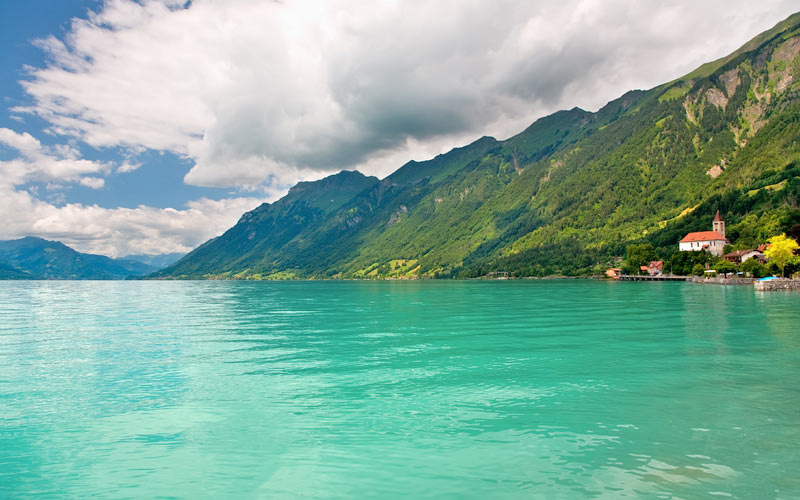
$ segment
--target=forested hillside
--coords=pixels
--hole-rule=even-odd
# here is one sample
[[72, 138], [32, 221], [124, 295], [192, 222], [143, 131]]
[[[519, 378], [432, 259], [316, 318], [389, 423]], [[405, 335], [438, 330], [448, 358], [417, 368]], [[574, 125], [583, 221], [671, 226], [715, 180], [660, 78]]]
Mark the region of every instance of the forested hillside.
[[114, 259], [100, 255], [81, 253], [57, 241], [50, 241], [34, 237], [28, 237], [15, 240], [0, 241], [0, 279], [84, 279], [103, 280], [122, 279], [149, 274], [156, 268], [139, 262], [121, 259]]
[[301, 278], [473, 277], [500, 270], [533, 277], [551, 274], [584, 275], [599, 272], [631, 243], [650, 241], [664, 258], [677, 250], [677, 242], [686, 231], [707, 229], [717, 208], [728, 221], [728, 234], [743, 245], [759, 243], [800, 223], [800, 144], [800, 15], [794, 15], [727, 57], [705, 65], [685, 77], [647, 91], [631, 91], [594, 113], [575, 108], [542, 118], [520, 134], [502, 142], [488, 137], [425, 162], [410, 162], [383, 180], [347, 171], [313, 183], [300, 183], [285, 198], [244, 215], [237, 225], [154, 276], [190, 278]]

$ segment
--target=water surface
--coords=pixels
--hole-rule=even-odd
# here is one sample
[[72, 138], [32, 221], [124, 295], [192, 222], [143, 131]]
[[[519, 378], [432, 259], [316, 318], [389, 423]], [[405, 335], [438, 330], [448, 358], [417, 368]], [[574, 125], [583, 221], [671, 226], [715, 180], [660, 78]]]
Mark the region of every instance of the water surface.
[[0, 498], [365, 498], [696, 498], [713, 496], [741, 498], [800, 498], [800, 293], [756, 293], [749, 287], [704, 286], [680, 283], [614, 283], [583, 281], [500, 282], [0, 282]]

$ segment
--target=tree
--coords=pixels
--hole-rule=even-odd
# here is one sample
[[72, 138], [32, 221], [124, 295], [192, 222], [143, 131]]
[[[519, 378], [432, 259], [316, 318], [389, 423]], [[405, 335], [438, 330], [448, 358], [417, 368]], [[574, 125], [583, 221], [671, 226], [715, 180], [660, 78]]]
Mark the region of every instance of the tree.
[[785, 266], [787, 262], [793, 255], [794, 251], [800, 247], [797, 242], [783, 234], [773, 237], [768, 240], [769, 246], [764, 253], [769, 260], [777, 265], [783, 276]]
[[624, 266], [629, 274], [640, 274], [640, 266], [646, 266], [650, 261], [658, 259], [657, 258], [654, 247], [651, 243], [628, 245], [626, 248], [626, 257]]
[[712, 262], [713, 257], [707, 251], [694, 251], [684, 252], [678, 251], [670, 257], [669, 262], [665, 264], [664, 271], [680, 275], [692, 275], [695, 264], [701, 264], [705, 270], [705, 264]]
[[787, 232], [787, 236], [795, 240], [796, 241], [800, 241], [800, 224], [796, 224], [790, 228]]
[[696, 276], [703, 276], [705, 272], [705, 268], [706, 267], [699, 263], [697, 265], [696, 263], [692, 269], [692, 274]]
[[800, 272], [800, 256], [794, 255], [787, 260], [785, 267], [785, 271], [790, 277], [799, 272]]
[[742, 271], [751, 274], [755, 278], [760, 278], [765, 277], [769, 275], [769, 269], [765, 266], [755, 258], [750, 258], [743, 263], [741, 267]]
[[718, 274], [722, 274], [733, 273], [737, 272], [738, 270], [737, 266], [733, 263], [726, 260], [721, 259], [716, 263], [715, 268]]

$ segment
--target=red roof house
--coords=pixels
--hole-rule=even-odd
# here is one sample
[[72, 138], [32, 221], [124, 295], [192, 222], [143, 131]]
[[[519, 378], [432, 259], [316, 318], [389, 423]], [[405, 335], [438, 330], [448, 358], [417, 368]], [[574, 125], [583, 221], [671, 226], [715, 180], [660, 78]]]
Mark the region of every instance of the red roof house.
[[705, 250], [716, 256], [721, 256], [723, 253], [723, 248], [728, 242], [724, 235], [715, 231], [703, 231], [699, 232], [693, 232], [688, 234], [679, 242], [679, 251], [698, 251]]
[[722, 256], [724, 247], [728, 242], [725, 236], [725, 223], [720, 214], [718, 209], [712, 223], [712, 231], [693, 232], [686, 235], [679, 243], [679, 251], [707, 251], [716, 256]]
[[663, 263], [662, 259], [657, 261], [650, 261], [646, 269], [649, 275], [653, 276], [656, 275], [661, 275], [663, 271]]

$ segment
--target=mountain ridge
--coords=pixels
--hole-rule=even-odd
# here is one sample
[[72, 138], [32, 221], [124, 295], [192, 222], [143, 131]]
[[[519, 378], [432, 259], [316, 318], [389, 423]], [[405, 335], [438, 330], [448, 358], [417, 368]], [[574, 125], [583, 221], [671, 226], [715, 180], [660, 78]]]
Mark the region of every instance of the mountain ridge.
[[14, 240], [0, 241], [0, 279], [92, 279], [107, 280], [133, 278], [152, 273], [156, 268], [134, 260], [116, 259], [101, 255], [81, 253], [62, 243], [30, 236]]
[[[774, 231], [784, 230], [800, 221], [797, 205], [798, 181], [794, 168], [800, 156], [797, 145], [800, 134], [800, 14], [795, 14], [730, 54], [673, 81], [647, 90], [631, 90], [592, 113], [576, 108], [543, 116], [517, 135], [502, 141], [487, 137], [424, 162], [409, 162], [385, 178], [349, 186], [335, 204], [320, 206], [329, 178], [305, 184], [282, 199], [245, 214], [236, 225], [152, 277], [189, 278], [327, 278], [471, 277], [502, 268], [520, 275], [593, 274], [632, 242], [651, 241], [666, 255], [673, 251], [666, 235], [699, 225], [706, 212], [721, 207], [734, 233], [753, 231], [753, 215]], [[752, 187], [783, 175], [781, 188], [750, 193]]]
[[130, 254], [120, 257], [119, 259], [123, 260], [139, 262], [150, 266], [157, 269], [161, 269], [166, 267], [177, 261], [187, 254], [184, 252], [171, 252], [173, 253], [155, 254]]

